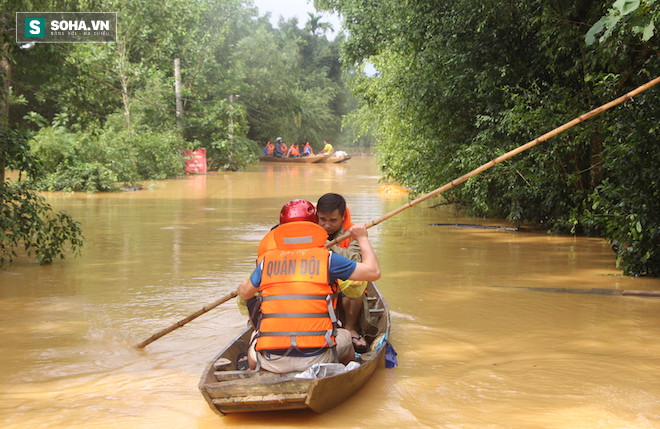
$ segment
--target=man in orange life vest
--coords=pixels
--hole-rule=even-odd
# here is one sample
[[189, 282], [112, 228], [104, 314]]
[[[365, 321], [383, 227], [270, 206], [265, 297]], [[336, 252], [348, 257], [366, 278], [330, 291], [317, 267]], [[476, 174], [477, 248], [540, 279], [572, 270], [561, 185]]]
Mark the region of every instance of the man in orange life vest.
[[338, 362], [346, 364], [354, 359], [354, 350], [349, 330], [337, 328], [334, 311], [336, 300], [336, 280], [342, 279], [373, 281], [380, 278], [380, 267], [376, 256], [370, 244], [365, 223], [351, 227], [351, 238], [359, 243], [362, 251], [362, 262], [355, 262], [325, 249], [327, 232], [317, 224], [316, 210], [310, 202], [303, 200], [294, 200], [284, 205], [280, 215], [280, 226], [274, 229], [276, 248], [267, 252], [249, 278], [239, 285], [237, 291], [241, 299], [248, 300], [259, 291], [261, 296], [259, 322], [249, 349], [248, 357], [250, 368], [254, 369], [258, 364], [263, 369], [273, 372], [282, 373], [306, 370], [315, 363]]
[[289, 148], [289, 149], [287, 152], [287, 157], [300, 157], [300, 153], [299, 146], [297, 143], [293, 143]]
[[267, 155], [272, 156], [274, 153], [274, 145], [270, 142], [272, 141], [268, 141], [264, 148], [262, 152], [263, 155]]
[[[344, 311], [344, 328], [350, 331], [354, 346], [359, 353], [364, 352], [367, 345], [366, 341], [358, 331], [358, 320], [363, 307], [364, 293], [366, 286], [366, 282], [360, 282], [349, 280], [339, 282], [342, 304]], [[317, 211], [319, 223], [327, 232], [329, 241], [341, 236], [353, 226], [345, 199], [341, 195], [334, 193], [327, 193], [320, 197], [317, 203]], [[356, 262], [361, 262], [361, 251], [357, 240], [346, 239], [331, 247], [330, 250]]]

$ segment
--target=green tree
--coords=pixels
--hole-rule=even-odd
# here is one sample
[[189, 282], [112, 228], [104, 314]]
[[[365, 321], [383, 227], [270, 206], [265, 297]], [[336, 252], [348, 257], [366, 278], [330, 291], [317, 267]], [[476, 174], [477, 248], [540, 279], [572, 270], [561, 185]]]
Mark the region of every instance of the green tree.
[[[11, 261], [17, 256], [16, 249], [22, 245], [29, 255], [33, 254], [40, 263], [50, 263], [58, 256], [63, 258], [67, 247], [77, 253], [83, 243], [80, 225], [64, 212], [56, 212], [42, 197], [26, 188], [23, 183], [10, 183], [5, 180], [5, 167], [30, 172], [38, 169], [38, 161], [29, 156], [27, 143], [28, 133], [13, 125], [11, 107], [26, 104], [28, 100], [23, 96], [17, 94], [15, 86], [17, 80], [14, 73], [15, 66], [23, 54], [14, 41], [15, 33], [15, 11], [33, 7], [44, 10], [57, 6], [48, 1], [22, 2], [8, 1], [0, 11], [0, 94], [0, 265]], [[40, 64], [36, 60], [34, 66]]]
[[[66, 3], [65, 10], [117, 11], [120, 24], [116, 43], [102, 44], [38, 45], [27, 51], [13, 46], [14, 90], [26, 102], [14, 109], [10, 122], [17, 127], [35, 130], [46, 127], [54, 128], [40, 132], [33, 144], [39, 156], [54, 155], [46, 163], [60, 158], [68, 161], [34, 179], [47, 189], [112, 189], [105, 184], [113, 178], [132, 177], [137, 180], [163, 177], [161, 169], [154, 177], [136, 177], [125, 161], [90, 161], [89, 153], [119, 153], [120, 139], [110, 138], [112, 133], [134, 132], [169, 141], [169, 133], [180, 133], [182, 146], [170, 145], [170, 149], [206, 147], [210, 165], [215, 168], [237, 169], [256, 159], [261, 143], [280, 135], [291, 141], [341, 139], [341, 118], [350, 108], [350, 95], [344, 90], [337, 41], [328, 41], [324, 34], [325, 23], [313, 16], [306, 29], [299, 29], [296, 22], [283, 21], [278, 30], [242, 0], [202, 1], [165, 0], [158, 3], [146, 0], [107, 0], [91, 2], [80, 0]], [[183, 119], [177, 122], [175, 110], [173, 62], [180, 59], [183, 109]], [[50, 10], [64, 7], [65, 3], [44, 1], [38, 7], [26, 1], [12, 3], [8, 17], [19, 10]], [[61, 142], [71, 140], [91, 142], [92, 148], [75, 153], [53, 153], [54, 148], [63, 148]]]
[[281, 21], [279, 29], [273, 29], [265, 18], [253, 22], [247, 22], [237, 30], [239, 39], [232, 50], [228, 62], [235, 65], [235, 76], [242, 103], [246, 106], [249, 129], [248, 135], [251, 139], [262, 142], [281, 136], [290, 141], [306, 141], [319, 142], [325, 139], [337, 139], [341, 131], [341, 118], [347, 111], [345, 100], [344, 85], [338, 51], [339, 41], [330, 41], [318, 31], [323, 23], [308, 24], [307, 29], [299, 29], [297, 20]]
[[320, 15], [316, 15], [312, 13], [308, 13], [308, 21], [305, 26], [305, 30], [309, 31], [313, 35], [317, 35], [317, 31], [321, 35], [325, 35], [326, 32], [334, 30], [334, 29], [330, 23], [321, 21], [324, 18]]
[[64, 258], [67, 247], [76, 254], [83, 245], [83, 238], [79, 223], [75, 221], [66, 213], [56, 211], [47, 203], [43, 197], [19, 184], [5, 183], [0, 188], [0, 266], [11, 261], [17, 256], [16, 249], [22, 246], [29, 255], [34, 255], [38, 262], [42, 264], [49, 264], [57, 257]]
[[6, 181], [4, 175], [5, 167], [29, 172], [38, 168], [40, 163], [28, 154], [27, 133], [8, 127], [9, 106], [7, 104], [4, 117], [0, 118], [0, 176], [1, 180], [0, 185], [0, 266], [12, 261], [17, 255], [17, 248], [22, 246], [28, 255], [34, 255], [40, 264], [49, 264], [57, 257], [64, 258], [67, 247], [76, 254], [83, 245], [83, 238], [79, 223], [74, 220], [66, 213], [55, 211], [42, 196], [26, 188], [25, 182], [14, 183]]
[[[315, 4], [340, 11], [349, 36], [341, 51], [346, 67], [359, 69], [370, 61], [379, 72], [373, 77], [358, 72], [350, 85], [362, 102], [355, 120], [377, 137], [379, 164], [384, 173], [420, 192], [432, 189], [649, 80], [658, 69], [657, 36], [648, 34], [648, 18], [657, 16], [658, 7], [653, 0], [634, 10], [647, 21], [645, 26], [632, 19], [632, 0], [615, 2], [614, 8], [622, 7], [629, 18], [607, 27], [617, 37], [608, 39], [608, 46], [586, 46], [584, 40], [591, 27], [609, 10], [602, 2], [536, 1], [488, 2], [473, 0], [427, 2], [384, 0], [380, 1], [322, 0]], [[612, 241], [614, 232], [586, 216], [587, 201], [594, 198], [593, 193], [615, 195], [612, 187], [630, 189], [629, 177], [614, 170], [649, 171], [646, 185], [635, 188], [636, 195], [626, 206], [625, 218], [631, 220], [640, 201], [652, 199], [657, 182], [657, 168], [650, 170], [658, 150], [656, 128], [646, 126], [658, 118], [658, 107], [652, 91], [638, 98], [637, 116], [628, 115], [624, 106], [571, 130], [534, 149], [476, 177], [445, 195], [450, 201], [460, 204], [473, 214], [508, 218], [514, 222], [533, 222], [552, 231], [602, 233]], [[640, 274], [659, 273], [652, 242], [628, 241], [621, 248], [642, 247], [629, 254], [649, 256], [643, 268], [628, 269], [623, 261], [625, 272]], [[647, 157], [620, 158], [621, 148], [634, 146], [649, 152]], [[644, 231], [659, 229], [657, 214], [640, 223]]]
[[[609, 239], [617, 256], [617, 264], [627, 275], [641, 275], [660, 276], [660, 179], [657, 166], [660, 161], [658, 116], [660, 109], [653, 97], [657, 97], [658, 90], [653, 88], [652, 93], [634, 103], [621, 107], [618, 121], [629, 126], [615, 124], [608, 129], [608, 138], [603, 141], [602, 171], [603, 181], [597, 184], [583, 204], [581, 214], [575, 221], [589, 231], [602, 234]], [[660, 9], [654, 0], [618, 0], [613, 2], [607, 13], [596, 22], [585, 35], [586, 44], [592, 46], [599, 55], [611, 58], [625, 50], [621, 46], [633, 46], [637, 54], [624, 58], [633, 64], [616, 67], [624, 71], [618, 75], [601, 73], [595, 76], [596, 84], [602, 88], [622, 88], [639, 73], [651, 77], [658, 69], [658, 54], [656, 24], [660, 18]]]

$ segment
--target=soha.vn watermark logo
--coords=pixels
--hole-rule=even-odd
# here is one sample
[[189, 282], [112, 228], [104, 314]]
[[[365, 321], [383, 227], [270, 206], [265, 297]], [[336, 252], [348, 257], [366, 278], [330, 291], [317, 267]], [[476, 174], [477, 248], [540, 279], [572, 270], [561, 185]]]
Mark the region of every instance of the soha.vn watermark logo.
[[82, 43], [86, 42], [101, 43], [115, 42], [117, 30], [117, 12], [16, 12], [16, 43]]

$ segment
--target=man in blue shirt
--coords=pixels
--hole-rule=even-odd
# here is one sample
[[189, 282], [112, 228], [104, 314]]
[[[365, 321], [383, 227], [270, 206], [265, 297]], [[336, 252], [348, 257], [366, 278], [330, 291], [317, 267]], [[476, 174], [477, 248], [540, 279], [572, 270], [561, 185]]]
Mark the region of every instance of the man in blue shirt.
[[[256, 331], [257, 338], [251, 342], [248, 355], [250, 368], [255, 369], [258, 360], [261, 368], [273, 372], [282, 373], [305, 370], [314, 364], [339, 361], [345, 364], [354, 359], [354, 350], [350, 332], [344, 329], [337, 329], [335, 337], [336, 348], [325, 346], [301, 349], [291, 346], [284, 350], [256, 350], [256, 340], [264, 335], [264, 343], [273, 339], [279, 332], [264, 333]], [[326, 290], [330, 290], [329, 285], [333, 285], [337, 279], [346, 280], [374, 281], [380, 278], [380, 266], [369, 241], [365, 223], [350, 228], [351, 238], [359, 243], [362, 251], [362, 262], [355, 262], [335, 253], [323, 251], [328, 258], [327, 265], [327, 275], [323, 274], [308, 285], [309, 289], [323, 289], [322, 283], [327, 280]], [[314, 234], [314, 228], [320, 229], [321, 234], [319, 243], [312, 246], [302, 246], [301, 251], [309, 251], [316, 258], [319, 254], [314, 251], [322, 248], [328, 234], [314, 222], [306, 221], [282, 225], [276, 230], [283, 234], [285, 230], [305, 230], [304, 237], [294, 237], [292, 242], [301, 239]], [[264, 282], [264, 265], [268, 259], [264, 259], [258, 265], [249, 278], [240, 284], [237, 291], [241, 299], [248, 300], [258, 292]], [[270, 294], [276, 288], [282, 288], [273, 296], [274, 301], [268, 301], [270, 306], [280, 305], [273, 303], [281, 299], [298, 299], [303, 306], [310, 305], [303, 298], [310, 298], [291, 294], [290, 290], [296, 286], [288, 286], [288, 282], [271, 282], [268, 290]], [[268, 253], [275, 264], [279, 263], [278, 252], [282, 251], [289, 258], [289, 265], [282, 265], [284, 271], [286, 266], [295, 266], [290, 259], [295, 256], [285, 251], [285, 241], [291, 237], [279, 238], [278, 249]], [[304, 341], [308, 339], [297, 335], [311, 333], [296, 331], [288, 334], [292, 337], [292, 343]], [[306, 310], [299, 310], [295, 313], [290, 314], [288, 318], [304, 319], [310, 317]], [[287, 277], [288, 273], [277, 273], [289, 278], [292, 284], [307, 284], [299, 277]], [[293, 210], [298, 210], [300, 203], [292, 202]], [[286, 315], [278, 314], [272, 317], [288, 319]], [[271, 265], [269, 269], [276, 266], [279, 270], [280, 265]], [[282, 213], [288, 208], [286, 204]], [[305, 202], [312, 207], [311, 203]]]

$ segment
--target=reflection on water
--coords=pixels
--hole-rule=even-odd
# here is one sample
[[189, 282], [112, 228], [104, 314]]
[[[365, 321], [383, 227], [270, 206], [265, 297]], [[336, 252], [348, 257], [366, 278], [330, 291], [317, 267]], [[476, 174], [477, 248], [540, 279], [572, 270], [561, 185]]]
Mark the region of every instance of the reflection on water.
[[131, 346], [234, 289], [253, 267], [258, 240], [277, 222], [280, 206], [293, 197], [315, 200], [326, 191], [345, 194], [355, 221], [370, 221], [407, 202], [405, 193], [382, 192], [373, 159], [356, 157], [346, 164], [310, 165], [255, 164], [245, 171], [156, 182], [139, 192], [107, 194], [48, 194], [49, 201], [81, 221], [87, 241], [81, 257], [42, 267], [23, 257], [0, 272], [0, 328], [4, 371], [0, 377], [0, 417], [3, 427], [206, 427], [261, 425], [288, 427], [400, 427], [657, 427], [660, 420], [660, 377], [655, 376], [660, 365], [660, 299], [540, 292], [512, 287], [644, 289], [660, 290], [660, 280], [619, 277], [609, 246], [597, 238], [551, 237], [543, 233], [453, 228], [432, 223], [500, 224], [504, 221], [462, 218], [449, 208], [423, 203], [369, 230], [385, 275], [379, 284], [392, 310], [393, 342], [399, 354], [399, 366], [393, 370], [379, 370], [359, 393], [341, 406], [323, 415], [296, 413], [218, 417], [208, 407], [196, 388], [205, 364], [246, 323], [232, 302], [223, 305], [139, 351]]

